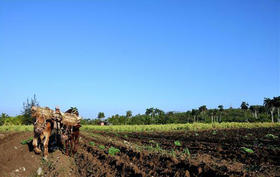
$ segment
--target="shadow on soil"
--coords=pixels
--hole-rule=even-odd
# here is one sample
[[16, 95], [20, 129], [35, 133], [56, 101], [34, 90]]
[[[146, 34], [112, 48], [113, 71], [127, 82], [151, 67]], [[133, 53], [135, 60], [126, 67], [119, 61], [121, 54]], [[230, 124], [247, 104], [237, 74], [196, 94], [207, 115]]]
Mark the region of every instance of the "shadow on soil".
[[[63, 150], [63, 146], [62, 144], [60, 135], [54, 134], [50, 136], [50, 138], [48, 148], [48, 152], [51, 153], [57, 150]], [[27, 145], [30, 153], [31, 152], [35, 149], [34, 148], [32, 142], [32, 141], [28, 142]], [[39, 148], [43, 151], [43, 144], [39, 138], [38, 140], [38, 144]]]

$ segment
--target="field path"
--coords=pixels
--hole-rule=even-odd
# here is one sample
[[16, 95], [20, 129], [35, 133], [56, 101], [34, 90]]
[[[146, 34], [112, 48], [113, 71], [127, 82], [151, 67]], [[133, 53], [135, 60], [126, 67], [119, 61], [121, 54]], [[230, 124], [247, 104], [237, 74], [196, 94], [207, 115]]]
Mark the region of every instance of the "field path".
[[6, 177], [14, 176], [12, 177], [31, 176], [29, 175], [33, 173], [35, 174], [39, 166], [40, 166], [41, 156], [35, 155], [33, 151], [30, 152], [29, 149], [28, 145], [24, 145], [20, 144], [22, 140], [29, 139], [27, 138], [32, 137], [33, 132], [18, 132], [16, 133], [1, 133], [0, 146], [0, 176], [2, 177]]

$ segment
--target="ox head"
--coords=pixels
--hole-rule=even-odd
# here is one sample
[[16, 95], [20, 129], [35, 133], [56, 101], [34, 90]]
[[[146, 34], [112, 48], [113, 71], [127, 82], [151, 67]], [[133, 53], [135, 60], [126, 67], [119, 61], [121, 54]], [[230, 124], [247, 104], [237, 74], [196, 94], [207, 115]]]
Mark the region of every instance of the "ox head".
[[31, 116], [35, 118], [36, 118], [36, 115], [38, 107], [34, 106], [32, 106], [31, 111]]
[[35, 119], [34, 128], [34, 132], [37, 134], [41, 134], [45, 128], [46, 124], [46, 119], [44, 117], [44, 115], [43, 115], [40, 107], [32, 106], [31, 111], [32, 118], [33, 116]]

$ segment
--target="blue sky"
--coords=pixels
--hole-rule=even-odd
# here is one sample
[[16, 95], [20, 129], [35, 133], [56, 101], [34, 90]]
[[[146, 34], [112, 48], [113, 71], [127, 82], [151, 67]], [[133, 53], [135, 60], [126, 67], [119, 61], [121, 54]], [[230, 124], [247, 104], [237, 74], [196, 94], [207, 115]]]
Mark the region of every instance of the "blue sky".
[[132, 110], [133, 114], [142, 113], [149, 107], [157, 107], [166, 111], [184, 111], [204, 105], [212, 109], [220, 105], [238, 107], [242, 101], [246, 101], [250, 104], [263, 104], [263, 97], [271, 97], [280, 95], [280, 44], [280, 0], [210, 0], [203, 1], [155, 0], [126, 0], [79, 0], [74, 1], [34, 0], [0, 0], [0, 112], [5, 112], [11, 115], [18, 115], [22, 109], [22, 102], [36, 94], [41, 106], [48, 106], [53, 108], [58, 104], [63, 111], [71, 106], [77, 106], [82, 116], [95, 118], [101, 110], [107, 116], [114, 114], [123, 114], [128, 110]]

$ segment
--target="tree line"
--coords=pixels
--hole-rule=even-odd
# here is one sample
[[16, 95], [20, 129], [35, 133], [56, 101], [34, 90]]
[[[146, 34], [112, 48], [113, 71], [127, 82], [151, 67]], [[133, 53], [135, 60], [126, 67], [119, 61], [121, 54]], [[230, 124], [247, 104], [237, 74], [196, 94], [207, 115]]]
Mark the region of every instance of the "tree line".
[[[144, 114], [138, 114], [133, 116], [132, 111], [128, 110], [125, 115], [121, 115], [117, 114], [111, 116], [104, 120], [105, 116], [104, 112], [99, 112], [96, 119], [82, 119], [81, 122], [83, 124], [91, 124], [96, 125], [101, 123], [99, 122], [105, 122], [105, 124], [120, 125], [140, 125], [159, 124], [182, 123], [189, 123], [202, 122], [206, 123], [225, 122], [280, 122], [280, 96], [270, 98], [264, 98], [263, 105], [250, 105], [246, 102], [242, 102], [239, 108], [231, 108], [225, 109], [223, 105], [220, 105], [213, 109], [208, 109], [206, 105], [203, 105], [196, 109], [189, 110], [185, 112], [177, 112], [173, 111], [165, 112], [163, 110], [156, 108], [147, 108]], [[29, 125], [34, 122], [34, 118], [31, 117], [31, 106], [39, 106], [39, 103], [35, 95], [29, 100], [28, 98], [23, 104], [23, 109], [20, 115], [15, 117], [11, 117], [4, 113], [1, 114], [0, 121], [0, 125]]]
[[[206, 123], [223, 122], [280, 122], [280, 96], [271, 98], [264, 98], [263, 105], [250, 105], [246, 102], [242, 102], [239, 108], [232, 108], [224, 109], [224, 105], [220, 105], [214, 109], [208, 109], [206, 105], [203, 105], [196, 109], [189, 110], [185, 112], [177, 112], [173, 111], [165, 112], [163, 110], [156, 108], [147, 108], [144, 114], [138, 114], [133, 116], [131, 111], [126, 111], [125, 115], [116, 114], [112, 116], [103, 121], [113, 125], [141, 125], [158, 124], [181, 123], [187, 123], [202, 122]], [[105, 116], [103, 112], [98, 113], [98, 119], [84, 119], [82, 124], [99, 124]]]

